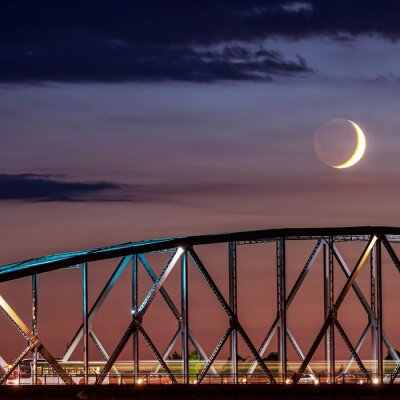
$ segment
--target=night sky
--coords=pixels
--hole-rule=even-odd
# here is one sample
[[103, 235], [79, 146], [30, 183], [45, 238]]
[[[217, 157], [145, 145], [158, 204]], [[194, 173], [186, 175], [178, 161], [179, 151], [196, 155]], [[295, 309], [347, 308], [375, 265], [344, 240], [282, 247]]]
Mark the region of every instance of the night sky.
[[[400, 86], [400, 2], [393, 0], [260, 1], [107, 0], [87, 1], [12, 1], [2, 2], [0, 9], [0, 210], [0, 265], [42, 255], [160, 237], [278, 227], [374, 225], [400, 225], [399, 203], [400, 143], [398, 99]], [[314, 154], [313, 137], [319, 126], [331, 118], [349, 118], [361, 126], [367, 138], [367, 150], [363, 159], [351, 169], [337, 170], [323, 164]], [[61, 352], [79, 320], [79, 272], [63, 271], [42, 279], [49, 284], [60, 285], [67, 294], [54, 304], [42, 306], [53, 317], [71, 301], [77, 309], [76, 322], [58, 342], [45, 332], [56, 353]], [[29, 280], [4, 285], [4, 290], [13, 305], [29, 318], [29, 307], [21, 299], [29, 299]], [[110, 268], [94, 284], [90, 299], [94, 299]], [[264, 335], [265, 323], [256, 324], [256, 343]], [[58, 289], [48, 289], [43, 298], [57, 295]], [[119, 331], [108, 336], [120, 336], [126, 324], [120, 322]], [[54, 325], [64, 329], [67, 316]], [[243, 288], [252, 284], [244, 277]], [[43, 322], [43, 331], [53, 325]], [[67, 296], [69, 286], [75, 295]]]

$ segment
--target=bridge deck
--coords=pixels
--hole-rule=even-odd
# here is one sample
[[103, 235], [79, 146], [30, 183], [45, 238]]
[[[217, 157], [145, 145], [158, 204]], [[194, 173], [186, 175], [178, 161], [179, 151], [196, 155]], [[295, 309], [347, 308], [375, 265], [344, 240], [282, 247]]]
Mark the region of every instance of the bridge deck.
[[381, 400], [396, 400], [400, 398], [400, 385], [321, 385], [317, 386], [309, 385], [243, 385], [239, 386], [235, 385], [162, 385], [158, 386], [135, 387], [131, 386], [98, 386], [88, 387], [80, 386], [76, 387], [68, 386], [43, 387], [37, 386], [15, 387], [1, 387], [0, 392], [0, 399], [31, 399], [44, 400], [57, 398], [58, 400], [75, 399], [106, 399], [171, 400], [251, 400], [282, 400], [286, 399], [307, 400]]

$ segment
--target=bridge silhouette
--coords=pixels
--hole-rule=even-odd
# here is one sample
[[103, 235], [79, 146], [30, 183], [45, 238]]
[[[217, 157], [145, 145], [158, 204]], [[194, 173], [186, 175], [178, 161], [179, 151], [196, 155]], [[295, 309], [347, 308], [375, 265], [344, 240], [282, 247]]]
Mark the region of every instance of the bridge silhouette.
[[[32, 321], [24, 321], [4, 296], [0, 295], [0, 309], [15, 326], [17, 332], [26, 339], [27, 345], [16, 359], [9, 364], [4, 361], [0, 384], [15, 382], [31, 384], [53, 384], [55, 379], [63, 384], [150, 383], [192, 383], [235, 384], [266, 383], [270, 384], [327, 383], [395, 383], [400, 369], [400, 358], [383, 324], [382, 302], [383, 290], [382, 280], [383, 252], [387, 253], [391, 263], [400, 273], [400, 261], [394, 248], [400, 241], [400, 227], [358, 227], [271, 229], [140, 241], [113, 246], [46, 256], [0, 267], [0, 283], [32, 276]], [[255, 344], [238, 316], [238, 261], [237, 254], [238, 246], [254, 245], [271, 242], [276, 248], [276, 273], [269, 278], [276, 280], [276, 316], [271, 326], [266, 326], [263, 341]], [[71, 339], [62, 358], [55, 357], [41, 340], [38, 331], [38, 276], [51, 271], [78, 267], [82, 270], [82, 322]], [[324, 320], [310, 347], [304, 351], [287, 323], [287, 311], [296, 300], [296, 296], [317, 258], [322, 256]], [[188, 264], [190, 260], [226, 315], [226, 328], [212, 352], [208, 354], [190, 329], [189, 284]], [[93, 320], [123, 272], [129, 265], [131, 269], [132, 317], [113, 351], [108, 353], [93, 329]], [[162, 298], [175, 318], [176, 331], [166, 348], [159, 349], [143, 325], [143, 319], [157, 295]], [[225, 298], [197, 249], [213, 244], [227, 244], [224, 256], [228, 258], [228, 279], [229, 297]], [[368, 321], [357, 343], [352, 343], [338, 316], [338, 312], [351, 290], [364, 310]], [[98, 261], [116, 259], [116, 268], [90, 308], [88, 301], [88, 269], [93, 268]], [[290, 266], [286, 256], [286, 244], [293, 242], [312, 244], [312, 249], [293, 286], [288, 289], [286, 280], [287, 270]], [[164, 286], [173, 269], [180, 269], [180, 304], [176, 305]], [[338, 246], [342, 242], [363, 244], [362, 249], [354, 265], [348, 266]], [[152, 285], [143, 301], [139, 302], [138, 289], [140, 285], [138, 268], [143, 268], [151, 279]], [[121, 372], [118, 358], [131, 339], [133, 343], [129, 374]], [[82, 340], [83, 344], [81, 371], [72, 373], [67, 368], [70, 358]], [[150, 370], [143, 371], [146, 361], [140, 359], [139, 335], [156, 358]], [[337, 333], [348, 350], [351, 358], [338, 370], [336, 357]], [[168, 253], [169, 258], [158, 275], [148, 259], [149, 254]], [[93, 341], [104, 360], [98, 363], [96, 373], [92, 372], [89, 354], [89, 340]], [[218, 359], [221, 349], [229, 341], [229, 371], [222, 371]], [[368, 268], [370, 275], [369, 293], [365, 294], [357, 282], [360, 271]], [[323, 372], [317, 371], [312, 359], [322, 342], [324, 347]], [[275, 335], [278, 343], [277, 361], [266, 360], [267, 349]], [[240, 337], [252, 357], [244, 363], [238, 354], [238, 341]], [[361, 357], [360, 350], [369, 334], [371, 345], [371, 356], [366, 360]], [[169, 355], [181, 339], [181, 359], [171, 362]], [[335, 278], [340, 269], [346, 280], [335, 296]], [[191, 372], [190, 345], [198, 356], [196, 373]], [[288, 360], [288, 345], [293, 348], [298, 358], [296, 363]], [[384, 362], [384, 346], [393, 360], [389, 364]], [[28, 364], [30, 369], [28, 381], [21, 372]], [[44, 373], [43, 364], [50, 366], [51, 373]], [[357, 366], [357, 373], [349, 372], [354, 362]]]

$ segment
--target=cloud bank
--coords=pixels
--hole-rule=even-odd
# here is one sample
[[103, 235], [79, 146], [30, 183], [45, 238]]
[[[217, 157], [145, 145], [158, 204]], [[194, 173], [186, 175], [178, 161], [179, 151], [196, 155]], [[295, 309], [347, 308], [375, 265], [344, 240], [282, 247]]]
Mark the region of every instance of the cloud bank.
[[312, 72], [307, 62], [299, 56], [288, 60], [281, 54], [264, 49], [261, 41], [273, 37], [286, 38], [292, 40], [322, 35], [339, 40], [349, 40], [358, 35], [377, 35], [394, 41], [400, 37], [400, 25], [397, 18], [400, 12], [400, 2], [393, 0], [313, 0], [307, 1], [265, 0], [204, 0], [200, 1], [172, 0], [168, 1], [158, 0], [150, 1], [100, 0], [96, 1], [66, 0], [53, 1], [47, 0], [15, 0], [3, 3], [0, 18], [1, 51], [0, 56], [0, 82], [56, 81], [67, 82], [100, 81], [106, 82], [178, 80], [182, 81], [209, 82], [220, 80], [270, 80], [277, 75], [302, 75]]

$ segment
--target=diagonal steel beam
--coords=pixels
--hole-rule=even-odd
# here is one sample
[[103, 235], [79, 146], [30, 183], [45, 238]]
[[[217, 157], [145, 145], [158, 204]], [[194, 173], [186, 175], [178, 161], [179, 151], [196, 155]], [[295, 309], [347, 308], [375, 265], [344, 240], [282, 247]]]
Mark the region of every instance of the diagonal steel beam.
[[[102, 355], [105, 361], [107, 361], [109, 360], [109, 356], [106, 350], [99, 339], [98, 338], [95, 334], [92, 328], [89, 332], [89, 335], [93, 341], [95, 345], [99, 351]], [[114, 372], [114, 373], [119, 374], [117, 367], [113, 366], [112, 368]]]
[[310, 256], [307, 260], [292, 289], [289, 294], [286, 301], [286, 305], [289, 306], [292, 302], [297, 293], [306, 277], [306, 276], [314, 263], [321, 249], [321, 240], [318, 240], [310, 255]]
[[256, 361], [260, 366], [263, 371], [270, 380], [275, 383], [275, 381], [271, 373], [260, 356], [257, 350], [249, 338], [247, 334], [237, 319], [232, 310], [215, 283], [196, 253], [193, 248], [189, 247], [188, 251], [192, 258], [198, 270], [203, 277], [231, 320], [232, 328], [238, 330], [247, 346], [252, 353]]
[[[355, 348], [356, 353], [358, 354], [365, 340], [369, 330], [371, 326], [371, 324], [369, 321], [366, 327], [362, 333], [359, 340], [358, 341]], [[354, 360], [354, 356], [352, 354], [346, 366], [346, 367], [343, 371], [344, 374], [346, 374], [350, 368]]]
[[[286, 305], [287, 309], [288, 309], [293, 300], [301, 286], [306, 276], [311, 268], [317, 257], [320, 251], [321, 247], [321, 240], [318, 240], [303, 268], [296, 281], [286, 300]], [[266, 351], [279, 324], [279, 315], [277, 315], [270, 329], [265, 337], [262, 342], [258, 350], [261, 357], [265, 354], [265, 350]], [[257, 366], [257, 362], [253, 362], [248, 371], [249, 374], [252, 374], [255, 370]]]
[[400, 261], [393, 248], [387, 239], [385, 235], [382, 235], [382, 241], [385, 247], [395, 266], [398, 271], [400, 272]]
[[131, 337], [132, 334], [137, 325], [136, 320], [132, 320], [129, 325], [116, 347], [114, 351], [106, 363], [98, 378], [97, 383], [100, 384], [102, 383], [111, 369], [114, 365], [120, 354]]
[[6, 301], [1, 295], [0, 297], [0, 307], [2, 310], [13, 323], [17, 328], [22, 335], [30, 342], [29, 346], [35, 347], [42, 355], [46, 361], [61, 378], [66, 384], [74, 384], [74, 381], [72, 379], [55, 359], [51, 354], [40, 341], [38, 337], [31, 332], [31, 331], [18, 315], [15, 311]]
[[376, 235], [372, 236], [360, 257], [342, 290], [339, 295], [334, 305], [332, 311], [328, 315], [324, 322], [307, 355], [301, 365], [297, 373], [294, 373], [292, 377], [292, 381], [296, 384], [304, 372], [324, 336], [326, 331], [330, 325], [334, 320], [337, 312], [342, 304], [345, 297], [352, 286], [357, 276], [364, 264], [378, 239]]
[[244, 342], [249, 349], [253, 356], [255, 360], [258, 364], [263, 372], [269, 379], [271, 383], [276, 383], [276, 382], [272, 374], [262, 358], [253, 344], [245, 331], [238, 321], [236, 321], [236, 328], [240, 335], [241, 335]]
[[[336, 245], [332, 242], [325, 242], [331, 249], [332, 252], [339, 265], [346, 277], [348, 279], [351, 273], [344, 259], [338, 249]], [[367, 300], [356, 282], [354, 282], [352, 286], [353, 289], [357, 297], [369, 316], [371, 316], [372, 310]]]
[[[208, 362], [209, 359], [204, 350], [201, 346], [199, 342], [195, 339], [190, 330], [189, 331], [189, 339], [192, 343], [196, 351], [199, 355], [201, 360]], [[181, 330], [180, 325], [171, 340], [168, 344], [162, 356], [164, 360], [166, 359], [172, 350], [181, 332]], [[218, 374], [214, 366], [212, 365], [211, 364], [211, 369], [214, 375]], [[162, 365], [158, 364], [156, 368], [155, 373], [158, 373]]]
[[[88, 316], [88, 321], [89, 327], [91, 327], [93, 319], [108, 295], [121, 275], [129, 261], [132, 256], [125, 256], [120, 262], [110, 277], [108, 281], [101, 292], [90, 310]], [[76, 348], [79, 342], [83, 336], [83, 322], [76, 332], [67, 348], [67, 349], [62, 359], [63, 362], [68, 361]]]
[[[181, 315], [178, 309], [168, 294], [165, 288], [161, 287], [160, 289], [160, 293], [163, 298], [175, 317], [178, 321], [181, 320]], [[157, 276], [148, 261], [144, 254], [141, 254], [137, 256], [151, 279], [153, 283], [157, 280]]]
[[334, 323], [343, 339], [346, 345], [350, 351], [353, 357], [356, 361], [360, 369], [363, 373], [366, 378], [370, 381], [370, 376], [367, 370], [359, 357], [357, 352], [352, 345], [344, 330], [341, 325], [337, 319], [336, 320], [335, 318]]
[[163, 358], [150, 338], [144, 329], [141, 324], [137, 323], [137, 327], [140, 332], [151, 350], [158, 360], [164, 370], [168, 375], [173, 383], [176, 383], [176, 380], [174, 376], [165, 362]]
[[[209, 358], [200, 344], [197, 340], [193, 335], [189, 329], [189, 338], [193, 345], [196, 351], [199, 355], [201, 359], [207, 362]], [[217, 375], [217, 372], [214, 366], [212, 365], [211, 364], [211, 369], [213, 373], [213, 374]]]
[[104, 381], [111, 368], [115, 363], [120, 354], [133, 333], [134, 329], [138, 329], [137, 327], [154, 298], [178, 261], [184, 250], [180, 248], [178, 248], [172, 257], [171, 257], [155, 282], [141, 305], [134, 315], [134, 317], [116, 347], [100, 374], [97, 382], [100, 384]]
[[176, 264], [180, 258], [184, 251], [182, 248], [178, 248], [174, 254], [169, 260], [150, 290], [147, 295], [143, 302], [139, 308], [136, 314], [137, 317], [142, 317], [151, 304], [154, 299], [156, 294], [159, 292], [163, 285], [163, 284]]
[[192, 258], [194, 262], [196, 267], [205, 281], [208, 285], [223, 308], [224, 310], [231, 319], [234, 319], [234, 315], [229, 305], [211, 277], [204, 265], [193, 248], [189, 246], [188, 251]]
[[[177, 320], [180, 322], [182, 318], [181, 314], [165, 288], [161, 286], [160, 293]], [[145, 269], [151, 279], [152, 279], [153, 283], [156, 281], [157, 277], [153, 269], [144, 254], [140, 254], [138, 257]], [[192, 343], [195, 349], [200, 356], [204, 360], [209, 360], [205, 352], [198, 341], [196, 339], [190, 329], [188, 331], [189, 339]], [[174, 345], [176, 341], [175, 334], [171, 341], [168, 345], [166, 349], [163, 354], [164, 359], [168, 356]], [[211, 368], [213, 373], [217, 374], [217, 372], [213, 366]], [[180, 327], [177, 333], [178, 334], [181, 332]], [[156, 371], [158, 371], [160, 366], [158, 366]]]
[[8, 365], [8, 364], [4, 359], [4, 358], [0, 356], [0, 368], [1, 366], [4, 370]]
[[0, 385], [4, 384], [16, 368], [24, 358], [28, 352], [32, 350], [36, 346], [32, 343], [30, 343], [24, 350], [20, 355], [14, 362], [4, 375], [1, 377], [0, 381]]
[[392, 374], [391, 375], [391, 379], [390, 383], [392, 384], [394, 383], [396, 378], [397, 378], [400, 368], [400, 363], [398, 363], [395, 368]]
[[[377, 327], [377, 323], [374, 311], [372, 309], [362, 291], [355, 281], [352, 286], [352, 287], [357, 297], [366, 311], [371, 321], [372, 327], [376, 329]], [[339, 265], [347, 278], [349, 278], [351, 273], [345, 261], [337, 247], [333, 243], [332, 250], [334, 255]], [[400, 361], [400, 358], [385, 332], [383, 330], [383, 340], [388, 350], [392, 356], [394, 360]]]
[[[279, 323], [279, 316], [277, 316], [262, 343], [258, 351], [261, 356], [262, 357], [267, 349], [278, 327]], [[257, 366], [257, 362], [255, 361], [254, 361], [249, 368], [247, 372], [249, 374], [253, 374]]]
[[356, 278], [372, 250], [375, 244], [378, 239], [378, 237], [374, 235], [370, 240], [367, 245], [365, 249], [359, 259], [355, 267], [351, 273], [344, 287], [340, 293], [335, 303], [335, 307], [336, 311], [338, 310], [344, 300], [344, 299], [351, 287], [353, 287]]
[[[163, 360], [165, 360], [167, 358], [173, 347], [177, 341], [181, 332], [181, 327], [179, 326], [177, 330], [168, 344], [166, 348], [166, 349], [162, 355]], [[156, 368], [155, 373], [158, 373], [161, 367], [161, 364], [159, 363]]]
[[[303, 361], [305, 357], [301, 349], [294, 336], [288, 328], [287, 331], [288, 338], [294, 349], [300, 360]], [[307, 368], [309, 371], [311, 375], [312, 373], [314, 380], [316, 377], [310, 365], [309, 364]]]
[[220, 340], [210, 357], [200, 373], [199, 372], [198, 379], [198, 383], [201, 383], [208, 371], [210, 367], [215, 360], [226, 341], [230, 335], [232, 331], [232, 327], [229, 327]]

